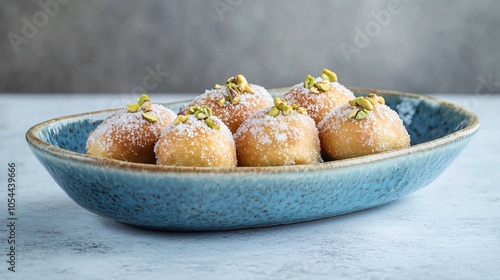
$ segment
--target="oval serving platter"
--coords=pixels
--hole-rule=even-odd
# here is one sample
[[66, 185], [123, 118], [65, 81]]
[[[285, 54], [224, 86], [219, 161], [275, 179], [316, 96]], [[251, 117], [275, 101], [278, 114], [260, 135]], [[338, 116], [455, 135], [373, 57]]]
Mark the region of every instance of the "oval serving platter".
[[[35, 125], [27, 131], [26, 138], [30, 149], [59, 185], [77, 204], [91, 212], [131, 226], [170, 231], [204, 231], [236, 229], [294, 223], [330, 217], [366, 209], [384, 204], [409, 194], [427, 185], [442, 173], [470, 141], [479, 127], [479, 121], [476, 115], [453, 104], [422, 95], [389, 91], [351, 88], [356, 95], [373, 92], [384, 97], [387, 105], [399, 113], [411, 137], [411, 147], [372, 155], [311, 165], [264, 167], [210, 168], [161, 166], [126, 162], [84, 155], [88, 133], [116, 110], [107, 110], [57, 118]], [[176, 111], [189, 101], [163, 104]], [[269, 90], [273, 95], [280, 96], [286, 89]]]

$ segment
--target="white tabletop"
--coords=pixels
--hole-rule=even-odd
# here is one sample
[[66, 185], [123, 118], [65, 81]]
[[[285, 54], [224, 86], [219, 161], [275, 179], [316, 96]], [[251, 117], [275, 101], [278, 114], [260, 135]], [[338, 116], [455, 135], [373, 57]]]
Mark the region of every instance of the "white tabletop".
[[[5, 94], [0, 96], [4, 117], [0, 119], [1, 159], [0, 180], [1, 246], [0, 279], [268, 279], [500, 279], [500, 186], [498, 177], [500, 169], [499, 95], [433, 95], [439, 98], [464, 105], [479, 114], [482, 127], [470, 144], [438, 179], [423, 189], [387, 205], [364, 211], [323, 220], [283, 226], [255, 229], [207, 233], [169, 233], [135, 229], [95, 215], [78, 206], [64, 193], [30, 152], [24, 138], [25, 131], [33, 125], [54, 117], [120, 106], [134, 100], [130, 95], [93, 94], [63, 95], [25, 95]], [[8, 271], [8, 258], [7, 165], [10, 161], [17, 165], [16, 208], [16, 273]], [[151, 94], [153, 101], [160, 102], [190, 98], [194, 95], [166, 94]]]

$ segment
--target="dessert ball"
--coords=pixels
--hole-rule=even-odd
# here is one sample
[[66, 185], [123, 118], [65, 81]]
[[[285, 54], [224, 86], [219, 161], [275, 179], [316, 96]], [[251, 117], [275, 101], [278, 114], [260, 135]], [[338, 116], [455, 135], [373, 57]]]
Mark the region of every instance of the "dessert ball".
[[349, 100], [355, 98], [354, 94], [348, 89], [339, 83], [338, 84], [336, 74], [327, 69], [323, 69], [322, 76], [317, 78], [308, 75], [304, 83], [293, 86], [283, 97], [287, 102], [296, 104], [307, 109], [308, 114], [318, 123], [334, 108], [345, 103]]
[[121, 110], [105, 119], [95, 130], [90, 133], [86, 145], [86, 154], [91, 155], [132, 162], [143, 163], [155, 163], [154, 146], [160, 136], [162, 131], [169, 124], [174, 121], [176, 114], [171, 110], [157, 104], [152, 104], [147, 95], [142, 95], [138, 103], [129, 104], [126, 110]]
[[194, 106], [185, 111], [183, 111], [177, 116], [176, 120], [165, 129], [155, 147], [156, 159], [157, 164], [161, 165], [182, 166], [213, 167], [233, 167], [237, 166], [237, 161], [235, 143], [231, 132], [227, 126], [218, 118], [212, 115], [212, 110], [207, 106]]
[[225, 86], [217, 85], [212, 89], [207, 91], [203, 94], [195, 99], [183, 109], [189, 108], [195, 105], [205, 105], [213, 109], [213, 115], [217, 117], [228, 126], [233, 134], [243, 121], [255, 112], [271, 106], [273, 101], [271, 96], [266, 89], [258, 85], [253, 84], [249, 84], [244, 76], [240, 74], [234, 77], [229, 78]]
[[273, 107], [265, 109], [255, 113], [245, 120], [234, 135], [237, 151], [239, 166], [277, 166], [301, 164], [309, 164], [318, 163], [322, 161], [320, 153], [320, 145], [318, 137], [318, 132], [313, 119], [308, 116], [305, 108], [294, 105], [287, 105], [282, 98], [275, 98]]
[[350, 102], [332, 110], [318, 125], [319, 134], [323, 156], [324, 160], [332, 160], [343, 159], [367, 155], [408, 147], [410, 146], [410, 137], [397, 113], [384, 104], [384, 98], [371, 94], [367, 97], [359, 97], [349, 101]]

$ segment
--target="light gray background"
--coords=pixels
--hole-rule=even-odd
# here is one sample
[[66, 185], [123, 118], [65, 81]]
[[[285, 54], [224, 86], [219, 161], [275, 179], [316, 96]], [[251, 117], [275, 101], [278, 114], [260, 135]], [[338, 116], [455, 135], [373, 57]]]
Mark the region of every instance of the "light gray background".
[[[287, 86], [302, 82], [307, 74], [318, 76], [322, 68], [326, 67], [337, 72], [340, 82], [346, 85], [424, 93], [441, 92], [498, 92], [500, 88], [499, 54], [500, 42], [500, 1], [490, 0], [401, 1], [395, 14], [388, 7], [390, 0], [359, 1], [315, 1], [223, 0], [193, 1], [72, 0], [65, 4], [57, 4], [57, 11], [44, 22], [43, 10], [38, 1], [0, 1], [0, 92], [107, 92], [130, 93], [142, 86], [151, 92], [200, 92], [236, 73], [244, 73], [249, 81], [269, 88]], [[23, 36], [24, 16], [33, 25], [37, 19], [40, 27], [27, 38]], [[356, 28], [372, 30], [368, 41], [355, 44]], [[358, 52], [346, 57], [340, 49], [344, 43], [358, 48]], [[8, 34], [22, 35], [26, 40], [17, 46], [17, 54]], [[148, 68], [166, 72], [148, 81]], [[377, 24], [374, 13], [392, 16]], [[44, 3], [58, 3], [53, 0], [40, 0]]]

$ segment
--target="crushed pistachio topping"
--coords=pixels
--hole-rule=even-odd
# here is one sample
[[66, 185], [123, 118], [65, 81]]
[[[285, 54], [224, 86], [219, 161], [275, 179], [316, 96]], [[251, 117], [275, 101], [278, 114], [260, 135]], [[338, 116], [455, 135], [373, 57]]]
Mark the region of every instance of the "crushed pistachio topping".
[[324, 68], [321, 76], [324, 81], [335, 82], [337, 82], [337, 75], [333, 72], [325, 68]]
[[142, 94], [139, 99], [137, 103], [140, 107], [141, 106], [147, 101], [150, 101], [150, 97], [149, 99], [148, 95], [144, 94]]
[[[307, 115], [307, 110], [303, 107], [299, 107], [295, 109], [297, 110], [296, 111], [301, 114]], [[294, 103], [293, 105], [295, 105]]]
[[216, 120], [210, 117], [206, 119], [205, 120], [206, 124], [211, 128], [217, 130], [221, 129], [220, 128], [220, 123]]
[[220, 106], [224, 106], [226, 101], [225, 97], [224, 97], [218, 100], [219, 107]]
[[143, 111], [142, 115], [144, 119], [145, 119], [150, 122], [154, 122], [158, 121], [158, 117], [151, 113], [152, 109], [152, 104], [147, 94], [142, 94], [139, 99], [137, 103], [132, 103], [127, 105], [127, 111], [131, 113], [135, 113], [139, 111], [139, 109]]
[[307, 110], [303, 107], [299, 107], [298, 105], [294, 104], [288, 105], [284, 99], [283, 98], [276, 97], [273, 101], [274, 105], [268, 112], [268, 116], [274, 117], [279, 116], [280, 112], [285, 116], [292, 114], [294, 110], [301, 114], [307, 115]]
[[212, 112], [211, 108], [205, 105], [199, 106], [200, 105], [196, 105], [194, 106], [189, 108], [188, 110], [182, 111], [178, 114], [174, 122], [175, 126], [185, 122], [189, 119], [189, 115], [194, 115], [195, 118], [199, 120], [205, 121], [205, 122], [209, 127], [213, 129], [218, 130], [220, 129], [220, 124], [217, 120], [212, 118]]
[[[226, 82], [225, 86], [227, 95], [217, 101], [220, 106], [225, 106], [226, 102], [231, 103], [229, 104], [235, 105], [239, 104], [240, 100], [241, 100], [240, 95], [246, 92], [252, 94], [255, 92], [252, 88], [248, 83], [246, 79], [243, 75], [239, 74], [229, 78]], [[223, 88], [223, 86], [216, 84], [213, 89], [219, 89]]]
[[187, 115], [187, 111], [181, 111], [177, 116], [175, 120], [174, 119], [174, 124], [176, 125], [180, 125], [178, 124], [182, 123], [186, 122], [189, 118], [188, 113]]
[[154, 122], [158, 121], [157, 115], [156, 117], [155, 115], [148, 112], [143, 112], [142, 115], [146, 120], [150, 122]]
[[240, 92], [238, 89], [237, 85], [233, 83], [230, 83], [226, 84], [226, 91], [228, 95], [228, 98], [230, 102], [232, 105], [236, 105], [239, 104], [240, 100]]
[[130, 112], [137, 112], [139, 109], [139, 105], [136, 103], [130, 103], [132, 104], [128, 104], [127, 107], [127, 111]]
[[316, 89], [317, 87], [319, 91], [324, 92], [328, 91], [330, 87], [330, 83], [325, 81], [320, 81], [322, 82], [317, 82], [315, 85]]
[[269, 110], [268, 114], [273, 117], [277, 116], [279, 114], [280, 110], [275, 106], [274, 106]]
[[306, 80], [304, 82], [304, 87], [305, 87], [309, 89], [315, 85], [315, 78], [310, 75], [309, 74], [306, 78]]
[[369, 116], [369, 112], [376, 108], [377, 104], [385, 104], [384, 98], [373, 93], [371, 93], [367, 96], [358, 97], [355, 99], [347, 101], [352, 106], [356, 108], [351, 111], [348, 115], [348, 119], [354, 119], [358, 120], [363, 119]]
[[320, 94], [321, 92], [325, 92], [329, 90], [331, 85], [329, 84], [332, 82], [337, 82], [337, 77], [335, 73], [325, 68], [324, 68], [321, 75], [322, 81], [316, 82], [315, 78], [310, 75], [307, 76], [304, 82], [304, 87], [310, 90], [310, 92], [316, 94]]

